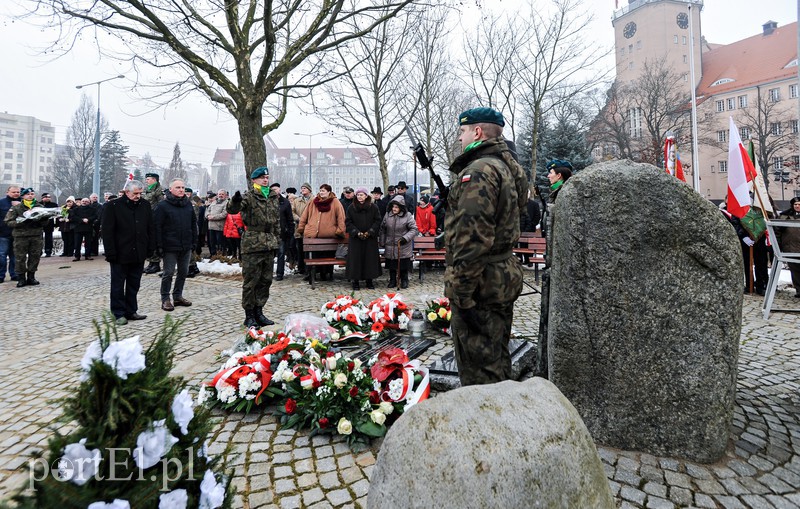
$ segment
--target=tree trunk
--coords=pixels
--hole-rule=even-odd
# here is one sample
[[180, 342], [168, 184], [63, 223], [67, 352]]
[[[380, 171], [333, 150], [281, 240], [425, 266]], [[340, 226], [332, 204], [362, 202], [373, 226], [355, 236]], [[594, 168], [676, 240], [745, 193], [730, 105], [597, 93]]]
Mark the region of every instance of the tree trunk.
[[[244, 163], [245, 179], [249, 179], [250, 172], [260, 166], [266, 166], [266, 150], [262, 125], [262, 115], [259, 109], [255, 107], [255, 111], [242, 113], [237, 118], [241, 144], [244, 156]], [[232, 176], [234, 180], [238, 180], [236, 176]]]

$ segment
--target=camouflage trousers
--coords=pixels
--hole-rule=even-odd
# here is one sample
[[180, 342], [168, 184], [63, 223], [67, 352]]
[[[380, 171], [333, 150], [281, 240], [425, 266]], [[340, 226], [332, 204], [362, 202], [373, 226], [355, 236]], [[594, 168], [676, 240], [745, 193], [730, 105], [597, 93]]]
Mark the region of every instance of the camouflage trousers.
[[43, 238], [41, 234], [37, 236], [19, 236], [13, 238], [14, 253], [16, 260], [15, 270], [18, 277], [22, 278], [28, 272], [35, 272], [37, 271], [43, 247]]
[[242, 294], [242, 305], [243, 309], [248, 310], [255, 308], [261, 309], [269, 299], [269, 291], [272, 283], [276, 250], [269, 250], [262, 252], [242, 254], [241, 261], [243, 279]]
[[482, 326], [479, 331], [469, 328], [462, 318], [460, 309], [452, 304], [451, 330], [461, 386], [484, 384], [489, 384], [511, 379], [511, 359], [509, 349], [509, 342], [513, 317], [514, 302], [499, 304], [478, 304], [473, 312], [478, 313]]

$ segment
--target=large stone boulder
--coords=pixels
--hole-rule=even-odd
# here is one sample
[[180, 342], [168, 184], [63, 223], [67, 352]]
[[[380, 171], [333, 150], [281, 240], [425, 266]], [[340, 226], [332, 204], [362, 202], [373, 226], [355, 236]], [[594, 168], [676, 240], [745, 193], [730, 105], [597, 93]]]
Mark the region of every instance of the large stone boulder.
[[740, 244], [732, 226], [718, 209], [685, 184], [650, 165], [621, 161], [593, 165], [570, 179], [560, 191], [553, 213], [548, 359], [550, 379], [576, 407], [596, 441], [615, 447], [711, 463], [721, 457], [726, 446], [733, 411], [741, 321], [743, 274]]
[[385, 438], [371, 479], [367, 505], [372, 509], [425, 508], [462, 509], [466, 507], [542, 508], [615, 508], [605, 473], [591, 437], [575, 409], [552, 383], [535, 377], [525, 382], [508, 381], [491, 385], [463, 387], [415, 405], [395, 423]]

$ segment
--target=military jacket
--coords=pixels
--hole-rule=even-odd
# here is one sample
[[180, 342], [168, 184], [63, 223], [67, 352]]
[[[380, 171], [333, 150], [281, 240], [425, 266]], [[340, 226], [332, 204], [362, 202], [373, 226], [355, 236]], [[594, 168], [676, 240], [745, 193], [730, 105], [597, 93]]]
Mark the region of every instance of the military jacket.
[[143, 194], [143, 199], [150, 203], [152, 211], [160, 201], [164, 199], [164, 193], [162, 188], [159, 182], [156, 183], [151, 190], [149, 186], [145, 185], [145, 190]]
[[445, 293], [458, 307], [469, 308], [479, 302], [503, 302], [517, 298], [522, 275], [518, 260], [512, 256], [512, 250], [520, 235], [520, 214], [527, 201], [527, 180], [523, 170], [513, 159], [503, 138], [487, 139], [477, 147], [457, 157], [451, 166], [451, 184], [445, 221], [445, 240], [447, 267], [445, 275]]
[[[41, 236], [43, 231], [44, 224], [52, 218], [48, 218], [37, 220], [28, 220], [21, 222], [16, 222], [17, 218], [24, 217], [24, 213], [30, 209], [22, 202], [10, 208], [4, 219], [5, 224], [12, 229], [12, 238], [22, 237]], [[40, 206], [35, 201], [33, 207]]]
[[261, 252], [278, 249], [280, 241], [280, 232], [278, 200], [278, 195], [271, 192], [268, 199], [260, 193], [252, 188], [244, 194], [243, 199], [239, 204], [229, 199], [226, 209], [229, 214], [241, 213], [242, 221], [246, 229], [241, 240], [241, 249], [243, 254]]

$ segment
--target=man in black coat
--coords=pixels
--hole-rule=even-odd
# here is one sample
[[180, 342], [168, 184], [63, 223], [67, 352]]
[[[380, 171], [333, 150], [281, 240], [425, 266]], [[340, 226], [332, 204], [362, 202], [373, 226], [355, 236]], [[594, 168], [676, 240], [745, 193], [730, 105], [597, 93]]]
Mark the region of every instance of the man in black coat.
[[286, 254], [288, 247], [294, 236], [294, 222], [291, 204], [288, 199], [281, 195], [280, 183], [275, 183], [270, 186], [270, 193], [274, 193], [278, 195], [278, 202], [280, 229], [280, 244], [277, 256], [277, 267], [274, 279], [279, 282], [284, 279]]
[[145, 320], [145, 315], [138, 314], [138, 304], [137, 297], [140, 286], [145, 260], [153, 255], [155, 244], [152, 210], [148, 202], [141, 200], [144, 186], [140, 181], [133, 180], [126, 183], [123, 197], [107, 202], [103, 208], [102, 233], [106, 260], [110, 265], [110, 307], [119, 325], [124, 325], [130, 320]]
[[416, 200], [414, 195], [407, 193], [407, 185], [405, 181], [399, 181], [396, 187], [397, 194], [402, 195], [405, 201], [406, 206], [406, 210], [410, 212], [412, 215], [416, 215]]
[[386, 212], [387, 202], [388, 201], [383, 199], [383, 193], [380, 187], [375, 186], [371, 192], [372, 202], [378, 207], [380, 214], [381, 219], [385, 216]]
[[[185, 185], [182, 179], [173, 179], [163, 200], [156, 207], [154, 214], [154, 220], [156, 255], [162, 257], [164, 262], [164, 269], [162, 274], [161, 289], [162, 311], [173, 311], [176, 306], [192, 306], [191, 302], [183, 297], [183, 290], [188, 271], [192, 250], [196, 244], [198, 235], [197, 220], [192, 204], [185, 194]], [[171, 284], [176, 274], [174, 288]]]
[[93, 260], [92, 255], [91, 244], [94, 226], [98, 220], [96, 208], [92, 207], [89, 198], [82, 198], [80, 205], [71, 209], [68, 216], [69, 221], [73, 226], [74, 244], [75, 248], [73, 261], [80, 261], [81, 246], [84, 245], [84, 258], [87, 260]]

